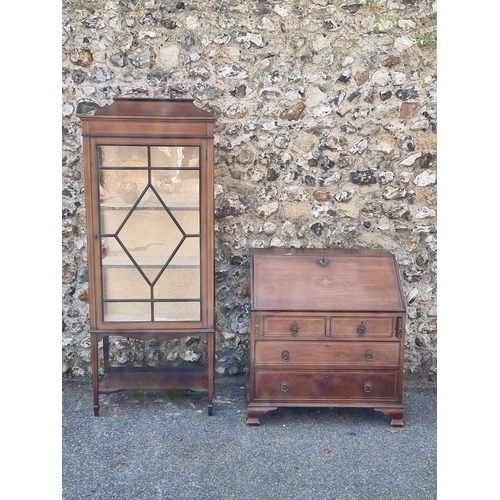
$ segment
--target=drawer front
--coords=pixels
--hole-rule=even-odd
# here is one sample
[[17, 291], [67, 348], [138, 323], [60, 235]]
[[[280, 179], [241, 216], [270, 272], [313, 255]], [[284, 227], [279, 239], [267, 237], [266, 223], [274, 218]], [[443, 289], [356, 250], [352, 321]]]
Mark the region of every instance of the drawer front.
[[357, 316], [352, 316], [348, 317], [330, 317], [330, 329], [332, 337], [357, 338], [361, 339], [368, 338], [390, 338], [394, 336], [394, 317], [379, 317]]
[[397, 392], [398, 372], [342, 371], [274, 371], [260, 370], [255, 372], [255, 400], [287, 400], [304, 401], [341, 400], [365, 400], [380, 399], [397, 401]]
[[263, 321], [263, 328], [262, 332], [263, 336], [272, 337], [287, 337], [291, 339], [296, 338], [305, 337], [309, 338], [314, 337], [325, 337], [326, 333], [326, 317], [321, 317], [283, 316], [264, 316]]
[[365, 367], [374, 366], [399, 366], [399, 355], [400, 343], [396, 342], [332, 342], [296, 341], [292, 342], [284, 341], [257, 341], [255, 345], [255, 365], [357, 365]]

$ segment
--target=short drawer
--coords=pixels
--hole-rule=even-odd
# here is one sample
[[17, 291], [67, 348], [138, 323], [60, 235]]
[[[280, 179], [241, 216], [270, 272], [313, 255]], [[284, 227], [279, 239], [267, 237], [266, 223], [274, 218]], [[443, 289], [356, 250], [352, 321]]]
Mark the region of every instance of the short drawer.
[[324, 337], [326, 334], [326, 317], [302, 316], [263, 316], [263, 327], [262, 332], [263, 336], [272, 337], [286, 337], [291, 338], [310, 337]]
[[380, 399], [391, 401], [397, 401], [397, 392], [398, 372], [346, 371], [278, 371], [256, 370], [255, 375], [255, 400], [291, 400], [298, 401], [365, 400]]
[[299, 341], [256, 341], [255, 346], [255, 365], [349, 365], [370, 366], [399, 366], [399, 356], [400, 344], [393, 342], [351, 342]]
[[330, 331], [332, 337], [347, 337], [363, 339], [364, 338], [390, 338], [394, 336], [394, 318], [390, 316], [386, 317], [355, 316], [343, 317], [334, 317], [330, 317]]

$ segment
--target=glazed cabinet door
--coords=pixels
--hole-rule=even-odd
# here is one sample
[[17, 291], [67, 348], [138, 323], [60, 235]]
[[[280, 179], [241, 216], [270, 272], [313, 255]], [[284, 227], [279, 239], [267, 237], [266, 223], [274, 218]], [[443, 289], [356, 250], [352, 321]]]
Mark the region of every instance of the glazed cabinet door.
[[151, 328], [160, 327], [166, 323], [177, 328], [200, 328], [207, 323], [207, 301], [210, 266], [205, 265], [210, 242], [207, 236], [210, 232], [209, 219], [202, 211], [212, 211], [211, 198], [202, 187], [211, 181], [204, 174], [204, 143], [182, 140], [145, 141], [137, 139], [102, 141], [95, 137], [92, 141], [94, 158], [93, 198], [96, 206], [94, 258], [96, 262], [95, 295], [98, 327], [117, 326], [134, 329], [134, 325], [149, 323]]

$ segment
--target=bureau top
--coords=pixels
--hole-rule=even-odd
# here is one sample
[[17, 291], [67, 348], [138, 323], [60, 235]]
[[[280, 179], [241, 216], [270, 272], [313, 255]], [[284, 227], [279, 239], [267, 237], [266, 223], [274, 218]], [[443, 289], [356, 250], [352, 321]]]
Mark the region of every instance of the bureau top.
[[400, 281], [397, 263], [394, 255], [388, 251], [375, 249], [344, 249], [340, 248], [322, 249], [299, 249], [267, 248], [250, 250], [250, 266], [252, 310], [295, 311], [369, 311], [404, 312], [406, 308]]

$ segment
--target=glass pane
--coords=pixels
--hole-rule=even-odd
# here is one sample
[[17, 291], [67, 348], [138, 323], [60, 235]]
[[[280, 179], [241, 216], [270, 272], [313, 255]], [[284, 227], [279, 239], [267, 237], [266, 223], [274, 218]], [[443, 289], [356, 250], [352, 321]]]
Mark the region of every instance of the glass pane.
[[[128, 267], [103, 267], [103, 299], [150, 299], [150, 288], [143, 276], [139, 272], [136, 267], [132, 265]], [[157, 269], [155, 276], [159, 273]]]
[[179, 302], [165, 303], [157, 302], [154, 306], [154, 321], [201, 321], [201, 310], [199, 302]]
[[182, 239], [183, 235], [174, 222], [169, 214], [159, 205], [159, 209], [152, 209], [149, 203], [141, 201], [117, 235], [136, 261], [142, 266], [164, 265]]
[[148, 167], [147, 146], [118, 146], [99, 146], [99, 166], [104, 167]]
[[188, 171], [184, 170], [174, 171], [168, 170], [153, 170], [151, 173], [151, 181], [153, 186], [157, 191], [163, 201], [171, 208], [179, 207], [197, 209], [199, 208], [199, 170]]
[[151, 306], [150, 302], [141, 303], [127, 302], [120, 302], [106, 303], [103, 304], [104, 312], [104, 321], [112, 322], [121, 321], [151, 321]]
[[[126, 208], [132, 206], [148, 184], [148, 170], [105, 170], [100, 172], [99, 179], [99, 194], [101, 205], [101, 224], [106, 224], [107, 221], [102, 218], [106, 215], [113, 215], [106, 212], [115, 211], [119, 208]], [[119, 216], [124, 216], [128, 213], [120, 211]], [[114, 232], [114, 230], [110, 230], [109, 225], [105, 232]], [[110, 227], [114, 227], [113, 223]]]
[[151, 163], [152, 167], [157, 168], [199, 168], [199, 147], [171, 146], [167, 147], [163, 146], [159, 147], [151, 147]]
[[158, 299], [200, 299], [200, 271], [199, 267], [169, 267], [163, 273], [157, 282], [154, 287], [154, 297]]
[[[150, 299], [150, 288], [147, 282], [134, 265], [133, 263], [115, 238], [102, 238], [101, 250], [103, 277], [103, 298], [106, 299]], [[157, 269], [154, 278], [158, 275], [159, 269]]]
[[198, 211], [189, 211], [185, 210], [181, 211], [173, 210], [172, 213], [173, 217], [175, 218], [186, 234], [192, 234], [196, 235], [199, 234], [200, 228], [200, 220]]
[[183, 266], [200, 266], [200, 237], [187, 237], [177, 252], [170, 265]]

